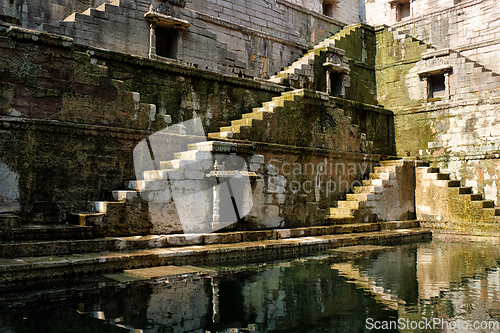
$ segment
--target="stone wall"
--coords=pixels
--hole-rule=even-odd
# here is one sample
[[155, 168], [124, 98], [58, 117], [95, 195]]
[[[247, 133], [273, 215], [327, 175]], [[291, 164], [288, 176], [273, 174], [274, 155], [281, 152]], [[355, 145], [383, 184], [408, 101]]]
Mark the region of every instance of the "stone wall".
[[23, 27], [31, 28], [35, 28], [42, 24], [57, 21], [62, 21], [71, 14], [75, 12], [82, 12], [87, 9], [97, 7], [104, 3], [111, 3], [113, 0], [86, 0], [82, 1], [68, 0], [45, 0], [39, 1], [9, 0], [0, 0], [0, 15], [1, 15], [17, 19]]
[[[397, 10], [397, 6], [394, 2], [387, 0], [368, 0], [363, 1], [361, 14], [365, 22], [372, 25], [388, 24], [389, 25], [395, 24], [400, 21], [403, 22], [409, 21], [416, 17], [437, 12], [438, 11], [454, 6], [454, 0], [419, 0], [415, 1], [413, 0], [407, 1], [410, 5], [409, 7], [408, 16], [404, 15], [398, 19]], [[400, 3], [404, 3], [406, 1], [400, 1]], [[465, 1], [457, 1], [461, 3]]]
[[[345, 24], [354, 24], [360, 22], [360, 17], [359, 2], [350, 0], [335, 1], [313, 0], [278, 0], [278, 3], [285, 5], [287, 5], [287, 3], [291, 3], [304, 8], [313, 12], [323, 14], [328, 16]], [[331, 8], [324, 8], [322, 4], [331, 4]], [[327, 10], [325, 13], [325, 9]]]
[[[86, 210], [91, 201], [110, 198], [110, 190], [123, 188], [123, 181], [135, 179], [132, 152], [138, 142], [155, 131], [165, 128], [170, 115], [175, 123], [196, 117], [202, 117], [207, 131], [214, 130], [276, 95], [280, 88], [238, 78], [231, 78], [182, 66], [165, 64], [107, 52], [96, 51], [91, 57], [92, 50], [76, 48], [69, 40], [21, 29], [11, 29], [8, 37], [0, 38], [0, 53], [3, 60], [0, 68], [1, 124], [1, 165], [2, 211], [18, 211], [25, 221], [57, 222], [64, 219], [67, 211]], [[143, 95], [129, 90], [141, 91]], [[180, 152], [188, 147], [179, 147]]]
[[[217, 74], [207, 71], [76, 45], [70, 39], [10, 26], [2, 32], [6, 35], [0, 39], [0, 53], [3, 60], [0, 68], [1, 124], [3, 130], [0, 135], [1, 163], [2, 211], [16, 211], [25, 222], [63, 222], [68, 212], [86, 210], [95, 200], [111, 200], [111, 191], [125, 188], [124, 181], [135, 180], [132, 150], [142, 139], [166, 127], [168, 118], [177, 123], [196, 117], [202, 118], [205, 133], [215, 131], [281, 93], [285, 88], [273, 84]], [[326, 113], [313, 103], [315, 117], [303, 106], [296, 108], [296, 120], [281, 115], [280, 122], [287, 121], [293, 134], [286, 138], [289, 145], [310, 146], [315, 148], [293, 147], [268, 143], [256, 153], [266, 156], [264, 164], [271, 164], [268, 160], [288, 161], [312, 169], [294, 174], [284, 182], [278, 169], [260, 185], [266, 188], [263, 198], [256, 198], [257, 216], [271, 215], [272, 226], [292, 226], [323, 223], [322, 209], [332, 205], [350, 190], [347, 186], [326, 192], [327, 181], [345, 184], [364, 178], [381, 156], [363, 153], [360, 141], [373, 140], [377, 154], [391, 154], [393, 135], [392, 114], [378, 107], [332, 97], [332, 109]], [[334, 151], [322, 148], [321, 142], [327, 123], [321, 123], [321, 116], [326, 117], [328, 112], [342, 115], [343, 122], [337, 124], [341, 133], [347, 133], [331, 147]], [[324, 163], [326, 157], [329, 164], [344, 163], [339, 175], [318, 177], [316, 168]], [[296, 192], [283, 192], [285, 185], [295, 181], [307, 186]], [[353, 165], [355, 169], [345, 178], [338, 178]], [[257, 221], [254, 228], [270, 227]], [[188, 150], [184, 144], [178, 151]], [[299, 131], [300, 124], [308, 124]], [[361, 130], [368, 134], [361, 138]]]
[[497, 0], [477, 1], [468, 1], [444, 10], [438, 11], [430, 11], [425, 15], [421, 15], [413, 19], [394, 25], [398, 30], [402, 31], [439, 49], [447, 48], [459, 52], [464, 56], [476, 61], [494, 72], [500, 72], [500, 66], [497, 60], [497, 55], [500, 50], [500, 25], [497, 23], [500, 16], [497, 9], [499, 4]]
[[[490, 33], [497, 30], [491, 23], [488, 29], [479, 27], [476, 33], [486, 38], [483, 43], [473, 37], [466, 37], [466, 27], [492, 20], [494, 12], [482, 7], [493, 2], [480, 2], [471, 2], [431, 15], [424, 16], [387, 28], [380, 28], [377, 32], [377, 88], [379, 103], [395, 113], [396, 145], [398, 155], [419, 156], [451, 174], [452, 178], [461, 180], [463, 185], [472, 186], [475, 193], [483, 194], [485, 198], [498, 202], [498, 173], [495, 168], [498, 149], [498, 136], [499, 130], [497, 125], [498, 93], [500, 78], [496, 70], [497, 62], [491, 60], [491, 55], [483, 47], [495, 49], [497, 44]], [[440, 95], [432, 96], [430, 78], [440, 76], [445, 82]]]
[[[192, 0], [171, 6], [169, 2], [143, 0], [131, 1], [120, 0], [98, 1], [56, 4], [47, 0], [42, 4], [5, 4], [3, 10], [20, 21], [23, 26], [61, 35], [72, 37], [76, 43], [142, 56], [159, 58], [165, 61], [182, 63], [195, 67], [233, 75], [267, 78], [297, 59], [306, 50], [313, 45], [339, 31], [344, 23], [282, 0], [269, 2], [261, 0], [257, 2], [244, 0], [204, 1]], [[149, 11], [151, 3], [155, 7], [163, 5], [160, 16], [154, 14], [157, 26], [150, 37], [150, 24], [144, 15]], [[350, 14], [356, 10], [356, 6], [347, 6]]]

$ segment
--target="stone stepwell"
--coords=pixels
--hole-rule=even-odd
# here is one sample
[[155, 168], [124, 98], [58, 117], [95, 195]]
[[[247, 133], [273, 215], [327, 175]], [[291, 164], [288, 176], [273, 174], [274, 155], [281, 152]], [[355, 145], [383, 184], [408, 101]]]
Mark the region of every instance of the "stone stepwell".
[[426, 240], [431, 238], [431, 231], [420, 227], [417, 221], [364, 223], [317, 227], [202, 234], [157, 235], [126, 237], [113, 237], [79, 240], [7, 242], [0, 243], [0, 282], [5, 283], [26, 280], [69, 277], [82, 274], [109, 273], [131, 269], [171, 265], [201, 265], [205, 263], [222, 263], [231, 261], [252, 262], [295, 257], [342, 246], [363, 245], [392, 245]]

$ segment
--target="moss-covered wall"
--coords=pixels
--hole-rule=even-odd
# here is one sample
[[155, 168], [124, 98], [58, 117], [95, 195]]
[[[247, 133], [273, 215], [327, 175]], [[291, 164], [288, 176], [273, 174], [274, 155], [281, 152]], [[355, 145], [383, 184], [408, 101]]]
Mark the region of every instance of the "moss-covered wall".
[[[181, 66], [162, 63], [118, 53], [94, 50], [75, 45], [68, 39], [17, 29], [9, 32], [9, 37], [0, 37], [0, 190], [0, 211], [18, 210], [24, 221], [56, 222], [64, 218], [67, 211], [86, 210], [89, 202], [109, 198], [111, 190], [124, 188], [124, 182], [135, 178], [132, 154], [133, 149], [140, 140], [166, 126], [165, 115], [171, 115], [174, 123], [197, 117], [202, 117], [207, 132], [215, 130], [279, 94], [283, 88], [250, 80], [231, 77]], [[180, 152], [187, 147], [179, 147]]]
[[[110, 199], [110, 191], [125, 188], [124, 181], [135, 179], [132, 150], [140, 140], [167, 126], [166, 115], [170, 115], [175, 124], [198, 116], [202, 118], [206, 133], [215, 131], [282, 93], [285, 88], [269, 83], [227, 76], [211, 72], [73, 44], [70, 39], [21, 29], [9, 29], [0, 40], [0, 125], [2, 130], [0, 134], [0, 206], [3, 211], [16, 210], [26, 222], [55, 222], [63, 220], [69, 211], [86, 210], [92, 201]], [[330, 149], [341, 152], [353, 152], [361, 155], [339, 161], [374, 159], [365, 154], [360, 142], [374, 141], [378, 153], [390, 154], [391, 131], [392, 114], [376, 107], [332, 98], [327, 109], [321, 96], [317, 96], [316, 103], [299, 103], [289, 110], [277, 113], [269, 133], [267, 142]], [[330, 198], [317, 203], [323, 208], [333, 203]], [[346, 192], [347, 188], [342, 192], [336, 192], [335, 199]], [[361, 177], [364, 173], [357, 172], [351, 178]], [[368, 134], [368, 138], [361, 138], [361, 130]], [[304, 205], [310, 205], [308, 200], [303, 199]]]
[[422, 99], [411, 96], [410, 93], [412, 88], [407, 79], [411, 69], [415, 67], [418, 62], [422, 60], [422, 54], [428, 50], [426, 45], [414, 39], [388, 27], [383, 26], [376, 29], [376, 75], [377, 97], [380, 104], [389, 109], [394, 111], [396, 115], [403, 109], [412, 106], [422, 104]]
[[370, 104], [377, 105], [377, 101], [375, 81], [375, 71], [376, 41], [374, 28], [368, 25], [360, 23], [346, 28], [340, 34], [342, 37], [335, 41], [335, 46], [341, 49], [345, 50], [345, 55], [349, 60], [349, 66], [351, 70], [349, 74], [350, 78], [350, 83], [346, 90], [346, 98], [355, 101]]

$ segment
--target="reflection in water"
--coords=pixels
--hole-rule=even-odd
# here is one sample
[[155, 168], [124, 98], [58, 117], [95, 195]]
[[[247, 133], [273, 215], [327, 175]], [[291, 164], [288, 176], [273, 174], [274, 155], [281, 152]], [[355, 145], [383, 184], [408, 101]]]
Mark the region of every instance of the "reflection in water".
[[[371, 317], [374, 321], [421, 320], [439, 318], [452, 321], [500, 320], [500, 273], [497, 262], [500, 257], [500, 250], [490, 244], [432, 243], [396, 247], [386, 252], [356, 256], [342, 262], [328, 254], [317, 257], [270, 264], [225, 268], [216, 275], [203, 277], [191, 276], [172, 278], [162, 281], [148, 281], [119, 284], [102, 278], [99, 282], [57, 289], [0, 296], [0, 332], [133, 332], [137, 333], [196, 332], [374, 332], [366, 327], [366, 320]], [[487, 332], [500, 330], [468, 330], [467, 331]]]

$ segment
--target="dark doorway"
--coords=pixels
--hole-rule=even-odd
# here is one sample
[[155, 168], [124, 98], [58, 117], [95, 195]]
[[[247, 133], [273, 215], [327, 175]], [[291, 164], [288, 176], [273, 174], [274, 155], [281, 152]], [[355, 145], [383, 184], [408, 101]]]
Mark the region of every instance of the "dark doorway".
[[179, 33], [178, 29], [174, 29], [156, 28], [156, 54], [159, 56], [173, 59], [177, 59], [178, 47], [178, 43]]

